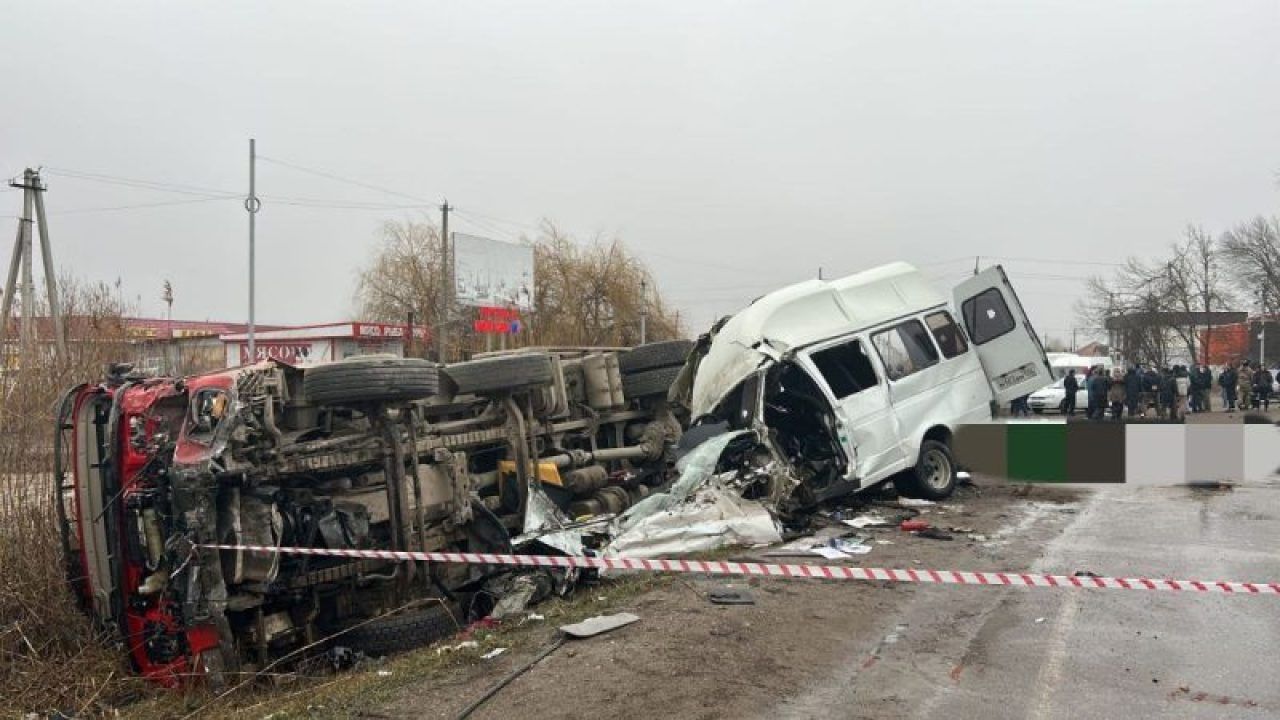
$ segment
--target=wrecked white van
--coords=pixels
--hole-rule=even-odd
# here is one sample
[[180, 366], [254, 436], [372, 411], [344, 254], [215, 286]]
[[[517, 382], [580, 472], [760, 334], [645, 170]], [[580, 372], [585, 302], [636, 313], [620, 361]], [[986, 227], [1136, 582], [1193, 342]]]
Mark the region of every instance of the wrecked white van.
[[990, 421], [994, 407], [1043, 387], [1054, 379], [1048, 359], [1002, 267], [996, 266], [966, 280], [953, 290], [952, 304], [912, 265], [896, 262], [834, 281], [809, 280], [765, 295], [734, 316], [724, 319], [700, 339], [672, 396], [686, 403], [695, 425], [755, 430], [761, 446], [785, 477], [786, 488], [773, 487], [769, 492], [781, 505], [806, 506], [834, 497], [871, 488], [892, 479], [902, 492], [937, 500], [951, 495], [957, 478], [949, 441], [958, 425]]

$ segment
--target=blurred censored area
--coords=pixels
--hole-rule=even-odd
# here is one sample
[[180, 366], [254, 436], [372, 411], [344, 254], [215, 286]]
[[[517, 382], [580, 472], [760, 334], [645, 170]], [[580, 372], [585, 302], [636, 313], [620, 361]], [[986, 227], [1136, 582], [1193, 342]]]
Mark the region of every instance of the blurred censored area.
[[954, 449], [958, 463], [972, 472], [1017, 482], [1038, 483], [1103, 484], [1121, 483], [1156, 486], [1184, 485], [1190, 483], [1224, 483], [1257, 482], [1280, 472], [1280, 428], [1264, 417], [1247, 417], [1244, 423], [1213, 424], [1089, 422], [1073, 423], [1036, 422], [963, 425], [955, 434]]

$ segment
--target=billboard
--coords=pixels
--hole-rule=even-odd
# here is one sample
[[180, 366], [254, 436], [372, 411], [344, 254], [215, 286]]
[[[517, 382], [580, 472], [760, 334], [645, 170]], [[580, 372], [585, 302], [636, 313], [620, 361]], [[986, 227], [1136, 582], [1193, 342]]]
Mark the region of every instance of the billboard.
[[534, 289], [534, 259], [532, 246], [505, 242], [461, 233], [453, 233], [455, 298], [458, 304], [471, 306], [504, 307], [528, 310], [532, 308]]

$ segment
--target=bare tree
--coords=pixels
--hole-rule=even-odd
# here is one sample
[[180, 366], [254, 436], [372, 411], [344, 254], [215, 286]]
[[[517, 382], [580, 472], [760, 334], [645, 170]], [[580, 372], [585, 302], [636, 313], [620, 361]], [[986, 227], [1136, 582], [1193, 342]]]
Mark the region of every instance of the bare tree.
[[1230, 272], [1237, 287], [1252, 300], [1256, 298], [1261, 302], [1264, 311], [1280, 299], [1280, 218], [1259, 216], [1225, 233], [1221, 238], [1220, 247], [1225, 266]]
[[[1183, 242], [1173, 245], [1173, 257], [1166, 263], [1163, 292], [1173, 318], [1169, 325], [1185, 345], [1189, 357], [1198, 359], [1199, 332], [1201, 328], [1196, 321], [1194, 313], [1224, 310], [1232, 301], [1231, 294], [1226, 288], [1216, 256], [1216, 245], [1211, 236], [1198, 226], [1187, 226]], [[1211, 343], [1211, 332], [1204, 335]]]
[[[664, 301], [648, 268], [617, 239], [598, 238], [582, 244], [545, 221], [533, 241], [536, 285], [532, 311], [527, 314], [525, 331], [511, 339], [513, 345], [633, 345], [640, 342], [640, 314], [647, 313], [647, 340], [669, 339], [681, 335], [673, 309]], [[368, 318], [402, 323], [410, 310], [425, 322], [432, 325], [438, 316], [436, 304], [441, 273], [438, 230], [428, 222], [389, 222], [383, 229], [383, 244], [359, 276], [357, 298], [362, 314]], [[450, 336], [450, 352], [456, 357], [483, 348], [487, 343], [472, 330], [467, 309], [460, 308]]]
[[1113, 337], [1126, 352], [1128, 360], [1166, 364], [1170, 356], [1170, 340], [1175, 341], [1193, 361], [1200, 356], [1200, 331], [1207, 326], [1199, 322], [1199, 314], [1223, 310], [1233, 301], [1217, 256], [1217, 247], [1211, 236], [1199, 227], [1188, 226], [1182, 240], [1172, 245], [1169, 259], [1148, 261], [1129, 258], [1123, 266], [1109, 277], [1095, 276], [1088, 281], [1086, 299], [1077, 305], [1077, 311], [1088, 320], [1102, 324], [1109, 318], [1123, 324], [1113, 330]]

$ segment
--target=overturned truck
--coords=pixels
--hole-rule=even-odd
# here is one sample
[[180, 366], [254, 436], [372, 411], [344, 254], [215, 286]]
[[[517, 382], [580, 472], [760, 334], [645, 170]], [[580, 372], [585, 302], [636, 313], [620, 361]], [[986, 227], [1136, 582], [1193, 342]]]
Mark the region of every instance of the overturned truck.
[[670, 452], [682, 429], [665, 398], [692, 344], [677, 340], [620, 352], [567, 349], [500, 354], [442, 367], [425, 360], [366, 355], [307, 369], [270, 361], [191, 378], [144, 378], [118, 366], [103, 383], [69, 390], [58, 409], [56, 477], [68, 576], [89, 613], [122, 640], [138, 672], [170, 685], [194, 673], [219, 682], [225, 674], [252, 672], [340, 632], [344, 646], [377, 654], [426, 643], [452, 631], [468, 609], [483, 615], [483, 570], [470, 567], [211, 549], [207, 545], [361, 549], [503, 551], [523, 543], [542, 544], [543, 551], [582, 552], [561, 529], [574, 516], [619, 513], [669, 479]]

